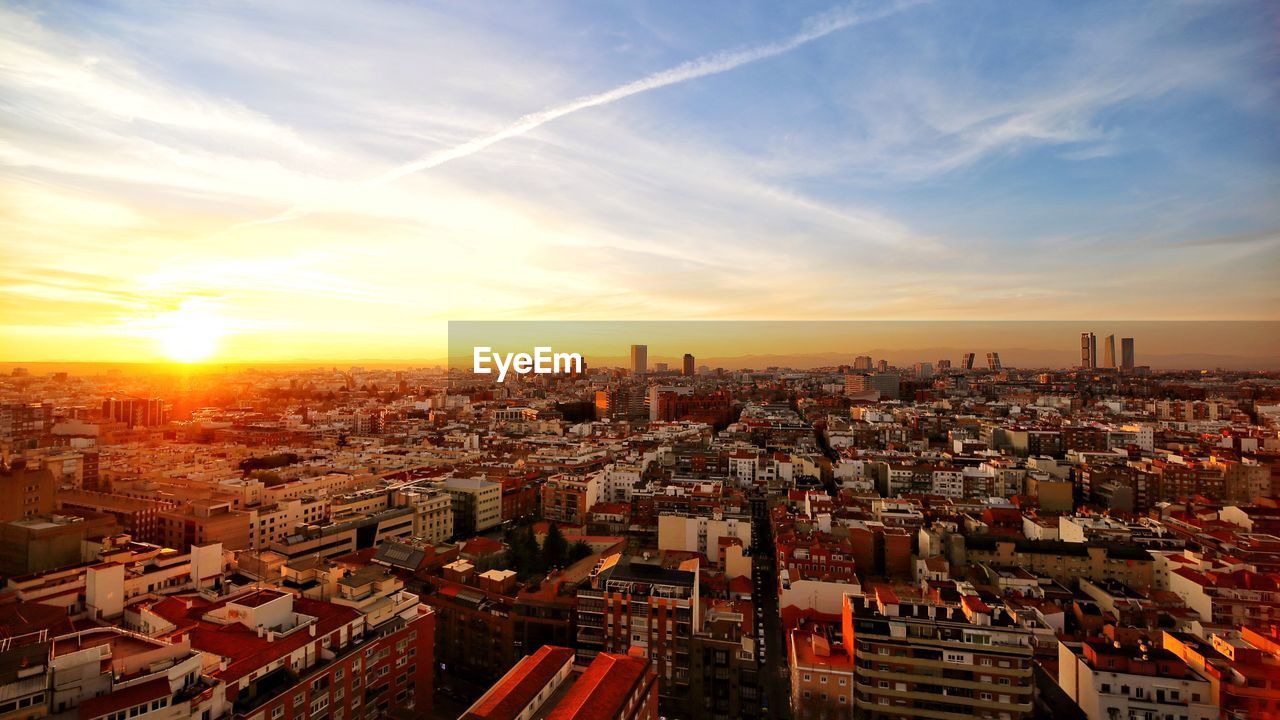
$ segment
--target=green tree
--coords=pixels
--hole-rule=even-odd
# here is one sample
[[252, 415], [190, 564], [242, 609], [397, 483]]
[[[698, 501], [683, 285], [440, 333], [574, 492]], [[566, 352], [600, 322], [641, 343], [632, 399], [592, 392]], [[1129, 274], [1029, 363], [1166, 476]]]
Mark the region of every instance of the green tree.
[[543, 542], [542, 555], [545, 567], [564, 567], [569, 548], [567, 541], [558, 527], [555, 523], [551, 523], [546, 537]]
[[591, 547], [581, 540], [577, 540], [569, 549], [566, 562], [566, 566], [571, 565], [593, 554]]

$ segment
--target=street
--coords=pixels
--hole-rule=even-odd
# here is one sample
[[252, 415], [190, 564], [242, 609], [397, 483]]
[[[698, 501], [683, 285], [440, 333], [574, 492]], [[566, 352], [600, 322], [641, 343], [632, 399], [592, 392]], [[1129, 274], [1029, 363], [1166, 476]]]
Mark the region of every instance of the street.
[[761, 667], [761, 702], [767, 717], [783, 720], [790, 720], [790, 688], [785, 673], [787, 662], [778, 605], [778, 584], [775, 566], [775, 552], [766, 496], [752, 498], [752, 532], [755, 623], [757, 638], [763, 646], [759, 659]]

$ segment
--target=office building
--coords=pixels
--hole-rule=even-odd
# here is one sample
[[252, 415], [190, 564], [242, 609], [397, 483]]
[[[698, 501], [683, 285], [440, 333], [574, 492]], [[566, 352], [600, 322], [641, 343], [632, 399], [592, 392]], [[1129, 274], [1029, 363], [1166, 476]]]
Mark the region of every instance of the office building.
[[1095, 334], [1091, 332], [1081, 332], [1080, 349], [1080, 369], [1095, 369], [1097, 365], [1096, 338]]
[[962, 359], [962, 370], [969, 371], [973, 370], [975, 358], [975, 353], [964, 353]]
[[1127, 371], [1132, 371], [1135, 366], [1134, 338], [1122, 338], [1121, 343], [1121, 369]]
[[163, 425], [168, 420], [162, 399], [124, 398], [108, 398], [103, 401], [102, 408], [102, 418], [112, 421], [122, 423], [129, 428], [141, 426], [148, 427]]
[[875, 372], [866, 374], [851, 374], [845, 376], [845, 393], [849, 395], [856, 395], [873, 391], [878, 392], [880, 400], [897, 400], [900, 396], [900, 379], [898, 373], [880, 372]]
[[853, 369], [857, 371], [870, 371], [873, 366], [873, 359], [869, 356], [863, 355], [855, 357]]
[[1113, 369], [1116, 368], [1115, 340], [1115, 336], [1111, 334], [1106, 336], [1104, 344], [1104, 367]]
[[695, 373], [695, 357], [691, 354], [687, 353], [683, 355], [682, 366], [682, 375], [687, 376], [693, 376]]
[[38, 447], [40, 439], [51, 433], [53, 425], [53, 404], [48, 402], [36, 403], [8, 403], [0, 405], [0, 443], [4, 443], [15, 449], [28, 449]]
[[1002, 366], [999, 354], [998, 352], [987, 352], [987, 359], [988, 369], [994, 372], [998, 372], [1002, 370]]
[[440, 487], [453, 497], [453, 523], [455, 535], [463, 539], [497, 526], [502, 523], [502, 484], [489, 481], [482, 477], [472, 478], [449, 478]]
[[647, 357], [647, 345], [631, 345], [631, 372], [635, 375], [642, 375], [647, 374], [648, 370]]

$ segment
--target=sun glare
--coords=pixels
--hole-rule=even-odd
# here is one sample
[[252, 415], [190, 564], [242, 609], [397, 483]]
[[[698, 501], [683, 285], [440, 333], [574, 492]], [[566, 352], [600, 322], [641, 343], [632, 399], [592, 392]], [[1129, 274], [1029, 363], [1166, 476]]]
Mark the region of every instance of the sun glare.
[[219, 342], [225, 333], [225, 323], [208, 308], [200, 304], [188, 302], [179, 309], [158, 317], [155, 335], [163, 354], [175, 362], [194, 363], [206, 360], [217, 351]]

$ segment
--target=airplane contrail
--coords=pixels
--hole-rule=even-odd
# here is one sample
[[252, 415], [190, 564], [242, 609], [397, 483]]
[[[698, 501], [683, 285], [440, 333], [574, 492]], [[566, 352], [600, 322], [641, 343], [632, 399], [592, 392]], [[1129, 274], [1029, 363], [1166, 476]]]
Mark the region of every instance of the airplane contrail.
[[[744, 65], [784, 54], [838, 31], [863, 23], [886, 17], [923, 0], [894, 3], [872, 14], [862, 15], [849, 8], [839, 8], [807, 19], [799, 32], [780, 40], [749, 48], [706, 55], [600, 93], [583, 96], [561, 105], [526, 115], [499, 131], [472, 139], [454, 147], [429, 153], [357, 184], [352, 190], [358, 192], [383, 186], [411, 174], [438, 167], [452, 161], [470, 156], [500, 142], [523, 135], [552, 121], [583, 110], [608, 104], [648, 91], [732, 70]], [[248, 222], [243, 225], [270, 224], [298, 219], [324, 209], [313, 205], [295, 207], [266, 219]]]

